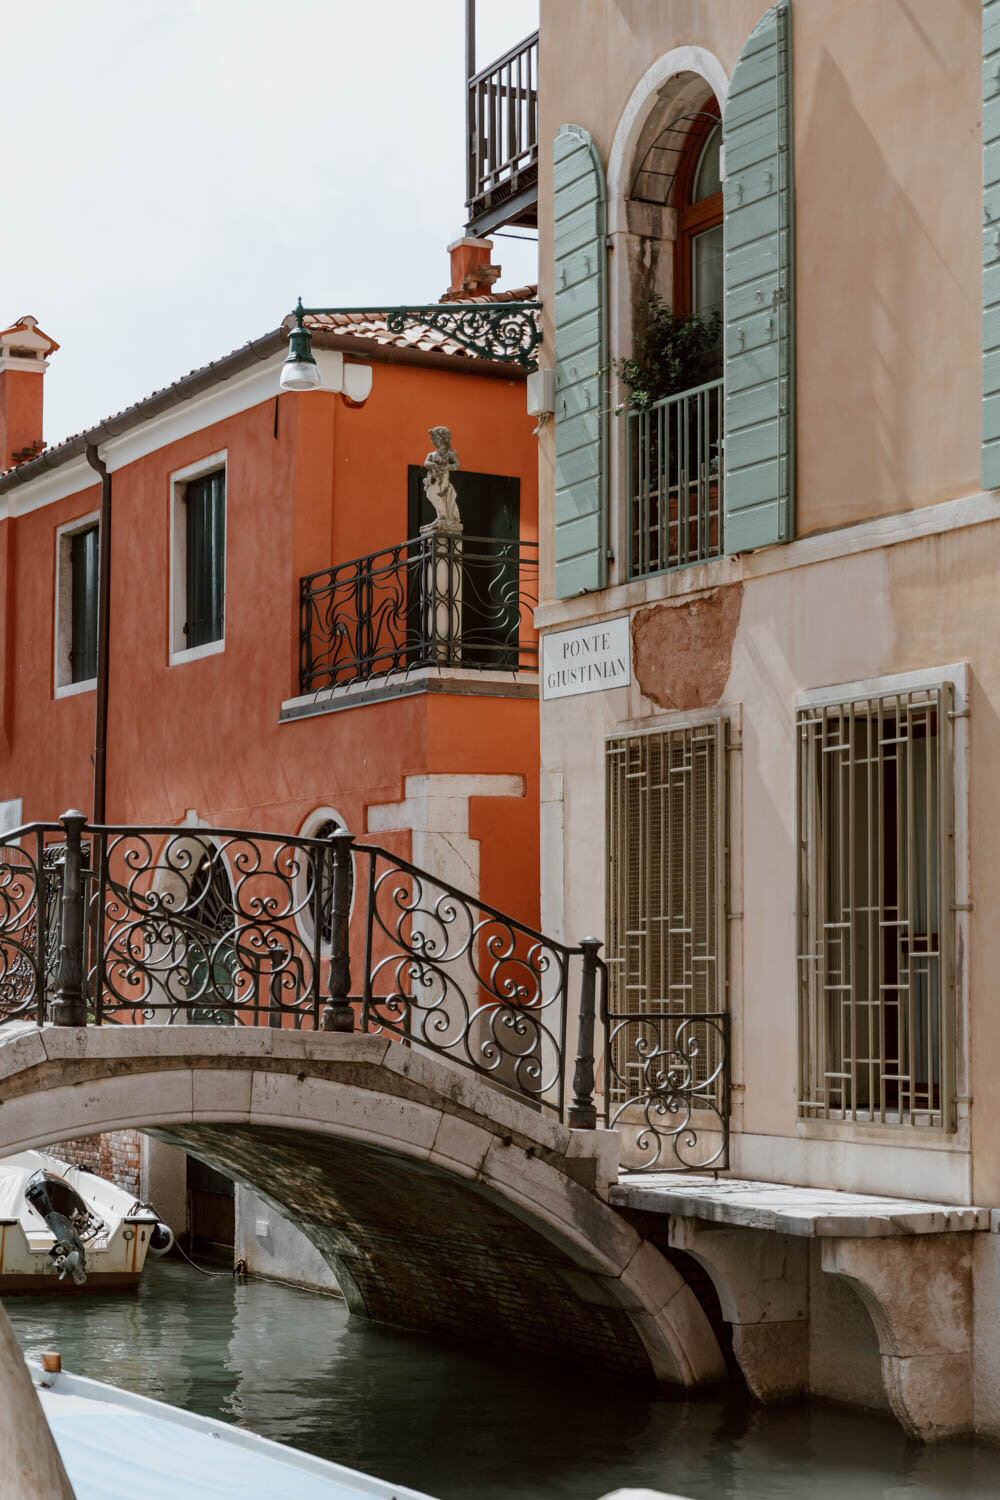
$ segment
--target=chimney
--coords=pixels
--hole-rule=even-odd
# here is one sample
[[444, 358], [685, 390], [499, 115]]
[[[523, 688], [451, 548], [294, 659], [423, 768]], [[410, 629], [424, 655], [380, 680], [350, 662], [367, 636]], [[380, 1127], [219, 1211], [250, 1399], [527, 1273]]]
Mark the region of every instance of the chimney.
[[43, 382], [48, 363], [47, 356], [58, 349], [59, 345], [42, 331], [33, 316], [25, 315], [0, 333], [0, 472], [29, 460], [43, 450]]
[[454, 301], [486, 294], [500, 277], [502, 268], [491, 263], [492, 241], [485, 239], [462, 237], [448, 246], [451, 264], [451, 285], [441, 298], [442, 302]]

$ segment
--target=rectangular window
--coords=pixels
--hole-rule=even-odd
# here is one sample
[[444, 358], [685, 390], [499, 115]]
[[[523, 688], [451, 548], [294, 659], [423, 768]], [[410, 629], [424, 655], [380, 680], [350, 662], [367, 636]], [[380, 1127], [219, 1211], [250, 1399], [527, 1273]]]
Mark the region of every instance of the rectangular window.
[[953, 686], [948, 683], [798, 710], [798, 875], [800, 1112], [803, 1116], [952, 1128], [955, 1005], [951, 934], [953, 922]]
[[186, 550], [186, 618], [184, 628], [184, 645], [188, 650], [222, 639], [224, 626], [225, 528], [225, 470], [219, 470], [186, 483], [184, 495]]
[[692, 1061], [694, 1090], [719, 1077], [723, 1033], [720, 1027], [690, 1020], [707, 1014], [719, 1016], [727, 1010], [727, 719], [721, 718], [703, 724], [610, 739], [607, 746], [607, 923], [612, 1035], [611, 1104], [648, 1093], [648, 1058], [654, 1048], [662, 1054], [678, 1048]]
[[99, 528], [95, 525], [70, 536], [71, 609], [70, 681], [76, 683], [93, 680], [97, 674], [98, 596]]
[[93, 513], [76, 518], [57, 528], [55, 536], [56, 551], [53, 632], [53, 691], [56, 698], [93, 690], [97, 673], [98, 600], [100, 535], [98, 514]]

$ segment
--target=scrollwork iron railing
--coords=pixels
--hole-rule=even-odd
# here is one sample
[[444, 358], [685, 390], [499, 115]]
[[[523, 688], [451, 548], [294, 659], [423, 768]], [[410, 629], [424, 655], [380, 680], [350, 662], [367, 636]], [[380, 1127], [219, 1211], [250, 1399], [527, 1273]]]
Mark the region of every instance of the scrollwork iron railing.
[[[0, 1023], [21, 1018], [72, 1026], [101, 1023], [252, 1025], [386, 1034], [403, 1045], [440, 1055], [582, 1128], [594, 1128], [600, 1115], [621, 1134], [625, 1170], [707, 1170], [729, 1165], [729, 1017], [725, 1012], [617, 1014], [608, 1008], [608, 971], [593, 937], [568, 947], [379, 846], [357, 844], [344, 828], [323, 839], [215, 828], [89, 826], [81, 813], [67, 813], [59, 823], [30, 824], [0, 838]], [[579, 1001], [571, 1092], [568, 1096], [570, 995], [578, 985]], [[604, 1031], [604, 1099], [595, 1101], [595, 1027]]]
[[621, 1014], [606, 1011], [604, 1092], [608, 1125], [622, 1136], [622, 1168], [628, 1171], [702, 1171], [727, 1169], [729, 1162], [729, 1016], [727, 1012]]
[[584, 947], [567, 947], [378, 846], [358, 845], [344, 829], [319, 840], [229, 829], [86, 826], [81, 814], [66, 815], [63, 824], [32, 824], [0, 839], [0, 1021], [24, 1018], [68, 1024], [230, 1024], [384, 1033], [409, 1046], [438, 1054], [562, 1115], [571, 975], [584, 958]]
[[414, 539], [300, 579], [300, 693], [305, 694], [323, 688], [344, 687], [380, 676], [432, 666], [515, 672], [537, 668], [538, 648], [532, 613], [537, 602], [538, 550], [536, 542], [469, 537], [449, 532], [428, 532]]

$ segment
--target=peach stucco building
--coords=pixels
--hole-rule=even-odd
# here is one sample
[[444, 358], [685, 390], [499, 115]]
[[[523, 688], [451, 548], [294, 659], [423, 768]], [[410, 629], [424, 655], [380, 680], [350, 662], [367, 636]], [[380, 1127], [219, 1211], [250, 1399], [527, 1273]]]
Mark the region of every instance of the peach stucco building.
[[[684, 1207], [684, 1177], [669, 1178], [671, 1244], [708, 1268], [749, 1384], [764, 1398], [804, 1391], [891, 1407], [922, 1436], [972, 1429], [1000, 1434], [1000, 650], [995, 626], [1000, 533], [996, 364], [1000, 4], [895, 0], [541, 0], [539, 31], [520, 56], [469, 82], [473, 108], [538, 53], [535, 165], [545, 339], [537, 383], [550, 416], [540, 429], [542, 927], [603, 936], [610, 973], [610, 1039], [602, 1088], [634, 1165], [661, 1172], [686, 1168], [801, 1190], [740, 1215], [723, 1193], [712, 1208]], [[931, 1199], [938, 1228], [977, 1231], [891, 1237], [874, 1199]], [[474, 151], [473, 231], [502, 222], [504, 185]], [[838, 1189], [870, 1197], [849, 1237], [832, 1229], [810, 1192]], [[528, 136], [510, 148], [509, 199], [522, 214]]]

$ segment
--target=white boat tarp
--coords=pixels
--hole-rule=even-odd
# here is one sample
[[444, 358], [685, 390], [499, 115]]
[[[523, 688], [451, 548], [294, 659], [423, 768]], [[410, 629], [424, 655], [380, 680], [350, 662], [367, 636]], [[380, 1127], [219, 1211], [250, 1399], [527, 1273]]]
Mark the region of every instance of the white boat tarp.
[[[41, 1389], [38, 1396], [78, 1500], [179, 1500], [233, 1500], [274, 1500], [285, 1495], [300, 1500], [428, 1500], [418, 1493], [300, 1453], [225, 1424], [201, 1419], [126, 1393], [108, 1392], [109, 1401]], [[95, 1385], [71, 1376], [73, 1385]], [[58, 1376], [57, 1383], [70, 1384]]]

